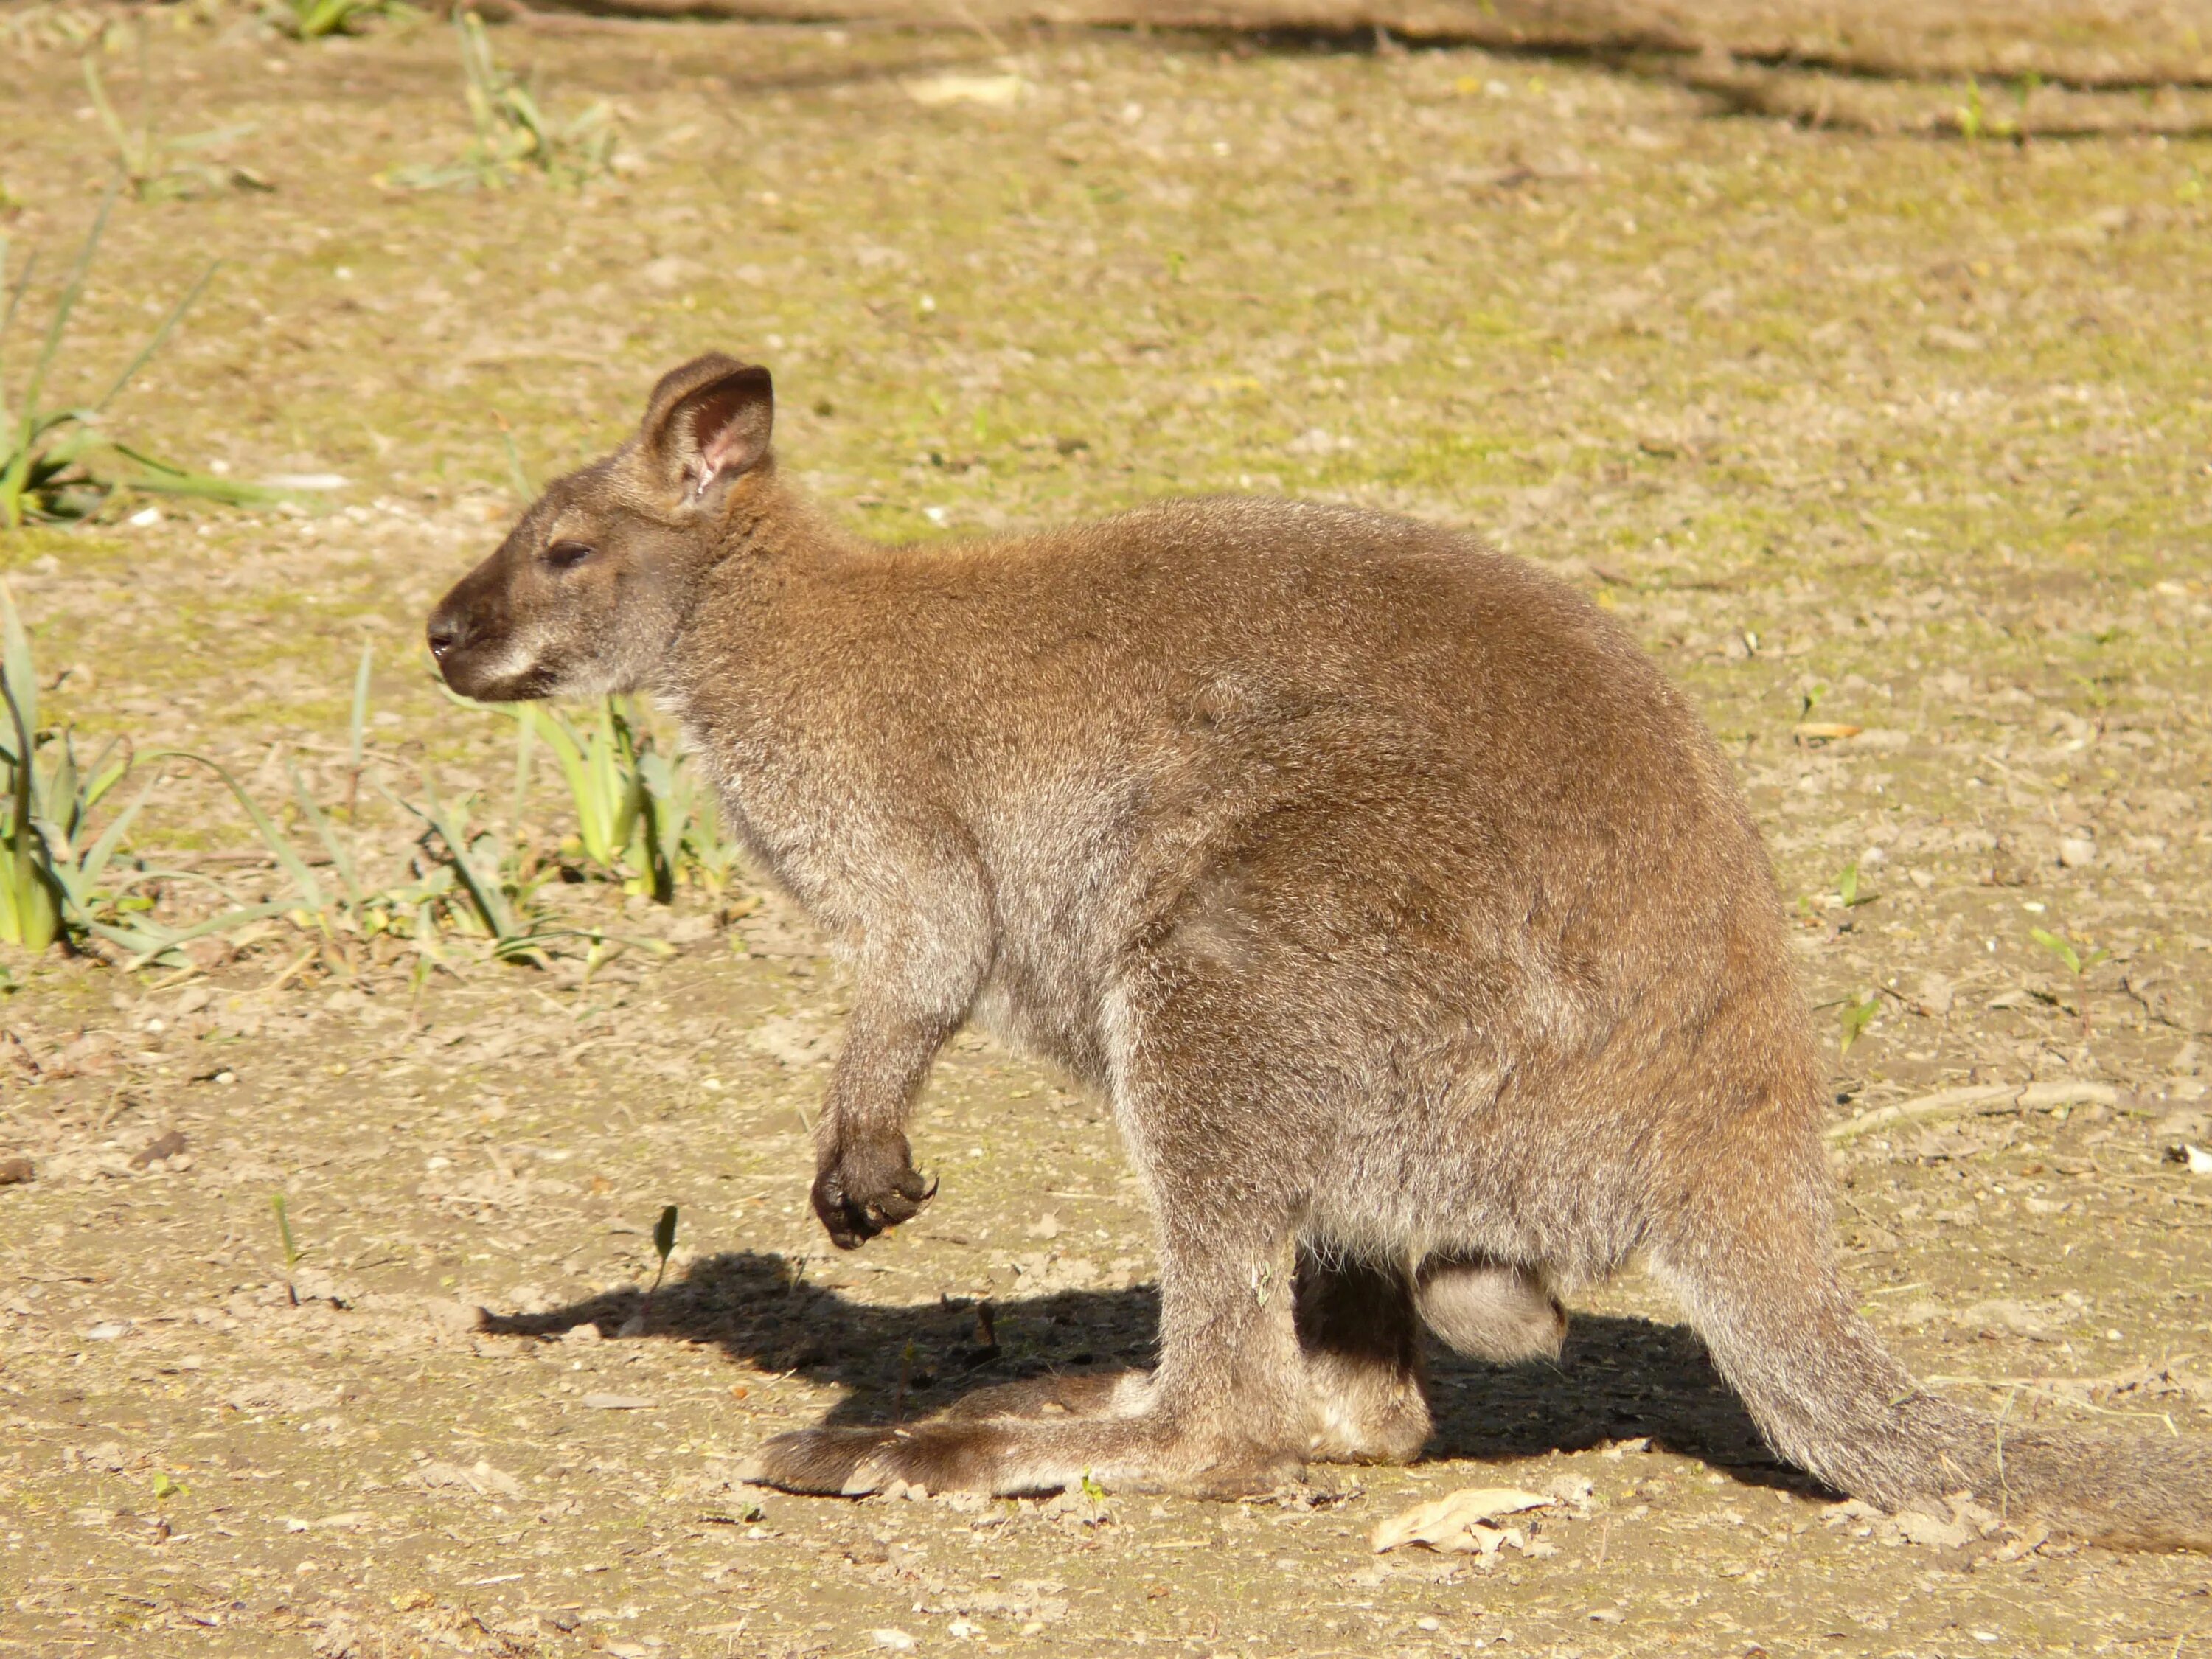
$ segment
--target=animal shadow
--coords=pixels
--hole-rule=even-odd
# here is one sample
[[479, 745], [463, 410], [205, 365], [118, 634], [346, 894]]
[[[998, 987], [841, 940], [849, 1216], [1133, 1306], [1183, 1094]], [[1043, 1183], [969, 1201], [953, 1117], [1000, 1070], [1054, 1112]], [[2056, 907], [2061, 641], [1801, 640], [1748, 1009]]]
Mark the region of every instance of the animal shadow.
[[[1158, 1289], [1064, 1290], [994, 1303], [946, 1296], [933, 1304], [880, 1306], [849, 1299], [836, 1283], [811, 1283], [805, 1261], [768, 1252], [738, 1251], [702, 1259], [651, 1297], [627, 1285], [549, 1312], [504, 1314], [480, 1309], [481, 1332], [550, 1340], [587, 1322], [609, 1337], [642, 1319], [642, 1336], [713, 1345], [757, 1370], [796, 1374], [844, 1391], [822, 1420], [828, 1425], [871, 1424], [927, 1417], [975, 1388], [1048, 1372], [1109, 1370], [1155, 1363]], [[1430, 1394], [1437, 1424], [1425, 1455], [1480, 1461], [1529, 1458], [1647, 1436], [1654, 1446], [1698, 1458], [1747, 1482], [1817, 1493], [1823, 1487], [1772, 1456], [1737, 1398], [1717, 1374], [1701, 1341], [1686, 1327], [1608, 1315], [1574, 1316], [1560, 1359], [1500, 1367], [1432, 1352]]]

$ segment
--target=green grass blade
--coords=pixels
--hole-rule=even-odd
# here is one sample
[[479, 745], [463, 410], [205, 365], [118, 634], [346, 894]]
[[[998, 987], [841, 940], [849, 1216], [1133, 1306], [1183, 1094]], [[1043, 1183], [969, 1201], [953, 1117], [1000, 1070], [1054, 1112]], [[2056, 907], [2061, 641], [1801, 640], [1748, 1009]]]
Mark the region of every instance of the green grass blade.
[[593, 791], [589, 768], [579, 734], [562, 716], [550, 711], [539, 711], [544, 722], [544, 734], [568, 785], [580, 822], [580, 839], [583, 842], [587, 857], [604, 863], [600, 850], [605, 844], [592, 816]]
[[62, 856], [73, 857], [68, 844], [73, 842], [81, 817], [79, 789], [80, 781], [71, 736], [64, 730], [49, 747], [55, 757], [40, 794], [46, 820], [57, 830], [64, 843]]
[[495, 938], [503, 941], [520, 936], [520, 931], [495, 881], [487, 881], [475, 866], [465, 833], [436, 793], [434, 782], [426, 769], [422, 775], [428, 806], [414, 810], [426, 819], [446, 843], [453, 868]]
[[307, 788], [296, 766], [288, 756], [285, 767], [294, 789], [295, 797], [303, 816], [320, 840], [345, 890], [349, 910], [358, 918], [362, 908], [362, 897], [351, 859], [325, 815]]
[[158, 750], [153, 758], [180, 758], [208, 767], [230, 789], [282, 868], [288, 873], [307, 909], [321, 911], [326, 903], [319, 883], [286, 838], [230, 772], [211, 758], [196, 752], [180, 750]]
[[[5, 380], [5, 347], [11, 337], [15, 317], [36, 266], [36, 254], [27, 256], [23, 270], [13, 284], [7, 289], [4, 309], [0, 309], [0, 434], [8, 431], [14, 423], [9, 416]], [[5, 234], [0, 234], [0, 281], [5, 280], [10, 243]]]
[[512, 832], [520, 828], [526, 806], [533, 758], [537, 726], [535, 706], [525, 704], [518, 719], [517, 749], [509, 822]]
[[27, 764], [33, 756], [27, 733], [34, 733], [39, 726], [38, 679], [29, 640], [7, 583], [0, 580], [0, 671], [11, 691], [11, 705], [19, 714], [18, 763]]
[[[116, 487], [143, 494], [209, 500], [231, 506], [256, 507], [296, 498], [291, 493], [155, 464], [159, 470], [142, 474], [120, 476], [114, 480]], [[117, 443], [112, 447], [143, 464], [147, 459]]]
[[137, 968], [189, 941], [283, 915], [292, 907], [279, 901], [234, 908], [182, 927], [131, 926], [100, 921], [88, 921], [87, 932], [133, 952], [137, 959], [126, 965]]
[[35, 822], [31, 732], [10, 675], [0, 679], [0, 696], [3, 696], [15, 731], [19, 757], [13, 769], [8, 863], [3, 878], [6, 904], [0, 933], [34, 951], [46, 950], [58, 934], [59, 916], [44, 868], [47, 849]]
[[349, 722], [349, 759], [356, 774], [362, 769], [365, 757], [365, 733], [373, 659], [373, 641], [365, 641], [356, 674]]
[[89, 53], [81, 60], [82, 77], [95, 111], [117, 153], [118, 166], [126, 179], [136, 185], [143, 172], [144, 158], [138, 154], [125, 125], [106, 94], [103, 79]]
[[88, 883], [95, 881], [105, 868], [132, 820], [147, 803], [163, 780], [158, 774], [106, 827], [83, 855], [80, 867], [83, 879]]
[[35, 419], [46, 375], [58, 352], [70, 314], [81, 295], [88, 270], [116, 199], [117, 189], [112, 185], [104, 198], [55, 308], [24, 397], [24, 419], [27, 423]]
[[[95, 808], [104, 798], [128, 773], [134, 763], [134, 758], [122, 738], [115, 737], [104, 745], [86, 771], [87, 781], [82, 804], [82, 811], [88, 813]], [[119, 758], [111, 760], [119, 749], [124, 751]]]
[[163, 142], [170, 150], [188, 151], [208, 148], [251, 134], [258, 129], [258, 122], [249, 121], [183, 137], [168, 138]]
[[2081, 971], [2081, 963], [2075, 947], [2063, 938], [2039, 927], [2032, 927], [2029, 931], [2032, 939], [2058, 958], [2077, 978]]
[[219, 267], [221, 261], [211, 261], [187, 291], [171, 309], [159, 326], [106, 392], [93, 406], [94, 412], [101, 411], [119, 393], [149, 359], [162, 346], [191, 306], [196, 301]]
[[538, 493], [530, 483], [521, 462], [518, 448], [511, 431], [502, 426], [501, 434], [509, 467], [511, 482], [519, 501], [526, 505], [534, 500]]

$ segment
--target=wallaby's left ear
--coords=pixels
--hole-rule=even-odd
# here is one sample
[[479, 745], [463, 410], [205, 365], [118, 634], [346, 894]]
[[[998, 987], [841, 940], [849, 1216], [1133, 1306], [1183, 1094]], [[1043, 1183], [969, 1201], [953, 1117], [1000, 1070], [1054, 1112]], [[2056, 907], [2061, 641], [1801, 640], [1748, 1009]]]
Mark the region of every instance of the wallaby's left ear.
[[768, 370], [715, 352], [696, 358], [665, 375], [654, 389], [640, 432], [643, 448], [672, 494], [685, 503], [696, 503], [717, 489], [758, 465], [769, 452], [774, 410], [773, 384]]

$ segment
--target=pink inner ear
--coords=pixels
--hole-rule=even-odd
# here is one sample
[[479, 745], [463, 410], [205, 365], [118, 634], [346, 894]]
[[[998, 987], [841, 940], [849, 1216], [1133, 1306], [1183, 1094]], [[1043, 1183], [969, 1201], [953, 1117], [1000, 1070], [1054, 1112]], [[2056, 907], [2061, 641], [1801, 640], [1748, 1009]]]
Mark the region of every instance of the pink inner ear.
[[742, 416], [747, 403], [743, 389], [732, 388], [702, 401], [691, 423], [698, 453], [690, 468], [693, 476], [692, 494], [701, 494], [715, 477], [730, 469], [748, 466], [758, 458], [749, 453], [753, 446], [753, 437]]

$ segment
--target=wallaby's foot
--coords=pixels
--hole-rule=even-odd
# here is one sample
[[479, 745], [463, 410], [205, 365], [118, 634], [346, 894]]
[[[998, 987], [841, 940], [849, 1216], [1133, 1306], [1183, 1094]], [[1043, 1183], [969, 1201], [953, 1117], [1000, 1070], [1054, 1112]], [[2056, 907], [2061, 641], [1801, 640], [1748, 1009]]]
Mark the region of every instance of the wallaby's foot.
[[1065, 1489], [1089, 1479], [1109, 1488], [1237, 1499], [1270, 1492], [1300, 1477], [1303, 1464], [1294, 1451], [1237, 1444], [1214, 1446], [1145, 1419], [1105, 1419], [1068, 1423], [1001, 1418], [933, 1420], [901, 1428], [815, 1429], [778, 1436], [763, 1446], [744, 1479], [793, 1492], [861, 1496], [902, 1483], [930, 1492], [969, 1492], [1005, 1496], [1033, 1494]]
[[938, 1182], [915, 1170], [905, 1134], [893, 1129], [871, 1135], [844, 1138], [822, 1155], [811, 1194], [812, 1206], [836, 1246], [848, 1250], [912, 1218], [934, 1195]]
[[1151, 1372], [1133, 1370], [1091, 1374], [1054, 1374], [981, 1389], [961, 1397], [939, 1413], [937, 1420], [1068, 1417], [1134, 1416], [1149, 1404]]
[[1330, 1261], [1310, 1250], [1301, 1252], [1297, 1279], [1296, 1324], [1304, 1365], [1308, 1419], [1308, 1455], [1317, 1462], [1404, 1464], [1418, 1455], [1431, 1433], [1431, 1419], [1425, 1393], [1419, 1336], [1409, 1287], [1402, 1272], [1360, 1263]]
[[1414, 1461], [1428, 1441], [1433, 1420], [1419, 1377], [1346, 1363], [1340, 1355], [1309, 1355], [1306, 1371], [1312, 1404], [1308, 1455], [1316, 1462], [1370, 1464], [1403, 1464]]
[[1519, 1267], [1446, 1259], [1425, 1263], [1416, 1279], [1415, 1301], [1420, 1320], [1449, 1346], [1464, 1355], [1502, 1364], [1559, 1357], [1567, 1324], [1565, 1313], [1537, 1276]]

